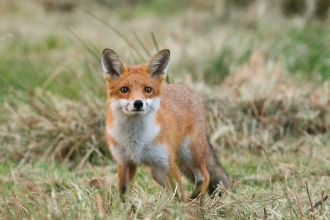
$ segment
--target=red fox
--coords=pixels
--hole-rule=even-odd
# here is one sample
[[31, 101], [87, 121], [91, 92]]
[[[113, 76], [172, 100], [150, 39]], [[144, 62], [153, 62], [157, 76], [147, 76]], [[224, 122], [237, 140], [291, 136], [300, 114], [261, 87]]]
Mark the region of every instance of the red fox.
[[175, 189], [177, 182], [183, 201], [185, 197], [179, 169], [194, 183], [195, 187], [190, 198], [194, 199], [208, 190], [211, 195], [221, 182], [227, 188], [230, 183], [229, 178], [217, 159], [213, 147], [209, 144], [206, 134], [206, 124], [202, 108], [195, 96], [182, 86], [174, 84], [161, 84], [166, 76], [170, 58], [170, 51], [166, 49], [158, 52], [146, 63], [138, 66], [128, 66], [112, 49], [104, 49], [102, 56], [103, 75], [107, 83], [108, 109], [106, 118], [105, 135], [113, 158], [118, 162], [119, 193], [122, 198], [128, 187], [133, 185], [133, 181], [138, 165], [145, 165], [149, 168], [153, 179], [170, 193]]

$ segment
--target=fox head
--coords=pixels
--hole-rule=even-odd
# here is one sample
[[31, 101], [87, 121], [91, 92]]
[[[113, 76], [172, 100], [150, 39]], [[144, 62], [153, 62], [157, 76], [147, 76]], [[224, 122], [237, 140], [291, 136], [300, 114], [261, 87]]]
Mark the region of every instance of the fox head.
[[170, 58], [170, 51], [166, 49], [160, 51], [153, 56], [147, 63], [136, 66], [130, 66], [124, 63], [124, 62], [112, 49], [104, 49], [102, 56], [103, 75], [107, 82], [108, 90], [108, 95], [112, 111], [117, 112], [122, 112], [129, 115], [142, 115], [148, 113], [148, 112], [157, 110], [160, 104], [160, 96], [161, 84], [166, 76]]

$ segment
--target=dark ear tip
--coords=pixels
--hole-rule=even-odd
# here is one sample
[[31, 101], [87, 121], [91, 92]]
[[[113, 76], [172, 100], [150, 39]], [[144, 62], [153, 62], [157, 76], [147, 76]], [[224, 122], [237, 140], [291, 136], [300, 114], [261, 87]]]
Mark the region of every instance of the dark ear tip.
[[105, 53], [115, 53], [112, 49], [106, 48], [105, 48], [102, 53], [103, 56]]
[[168, 49], [164, 49], [158, 52], [162, 53], [166, 53], [169, 57], [170, 55], [170, 50]]
[[110, 49], [106, 48], [105, 48], [102, 53], [103, 54], [105, 53]]

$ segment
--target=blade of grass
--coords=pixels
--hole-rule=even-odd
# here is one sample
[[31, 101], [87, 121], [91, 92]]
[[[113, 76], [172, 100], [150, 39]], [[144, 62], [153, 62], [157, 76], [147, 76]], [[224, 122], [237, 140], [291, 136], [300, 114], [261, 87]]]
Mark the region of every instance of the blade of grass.
[[305, 183], [308, 196], [309, 202], [311, 209], [310, 209], [312, 213], [312, 218], [315, 220], [316, 219], [314, 211], [314, 207], [312, 201], [309, 189], [307, 180], [305, 180]]
[[[284, 192], [286, 198], [288, 202], [291, 209], [291, 211], [292, 209], [297, 219], [299, 218], [298, 215], [297, 211], [294, 208], [292, 204], [292, 202], [288, 196], [287, 192], [284, 187], [284, 186], [280, 184], [281, 187], [283, 192]], [[264, 147], [262, 148], [266, 156], [268, 162], [271, 167], [272, 171], [273, 171], [274, 175], [278, 175], [275, 170], [271, 161], [267, 153], [265, 148]]]
[[43, 82], [41, 87], [44, 89], [46, 89], [57, 77], [61, 72], [62, 74], [63, 69], [71, 62], [71, 59], [69, 59], [67, 60], [57, 67], [47, 78], [44, 82]]
[[[27, 49], [27, 44], [20, 39], [18, 35], [14, 35], [15, 42], [20, 48], [23, 53], [26, 63], [26, 64], [28, 67], [29, 71], [33, 77], [36, 77], [37, 70], [35, 66], [31, 60], [28, 53]], [[9, 79], [5, 77], [1, 77], [0, 82], [2, 81], [4, 85], [11, 85], [11, 87], [15, 88], [19, 88], [23, 90], [28, 90], [30, 89], [23, 84], [23, 83], [18, 80], [9, 80]], [[4, 94], [0, 93], [0, 99], [2, 99], [6, 96], [6, 92], [2, 93]], [[2, 87], [1, 90], [3, 89]]]
[[140, 45], [143, 49], [149, 58], [150, 57], [153, 55], [151, 55], [146, 47], [142, 41], [138, 36], [136, 32], [134, 31], [132, 31], [133, 34], [139, 43]]
[[[152, 39], [155, 47], [158, 52], [160, 50], [155, 36], [154, 32], [151, 32]], [[171, 84], [173, 82], [169, 76], [168, 74], [167, 74], [165, 79], [166, 83]]]
[[18, 36], [17, 35], [13, 35], [15, 36], [15, 39], [18, 44], [21, 48], [23, 52], [25, 58], [29, 67], [30, 68], [33, 75], [34, 75], [38, 72], [37, 71], [35, 67], [30, 59], [28, 55], [28, 52], [26, 50], [26, 44], [22, 42]]
[[155, 37], [154, 32], [151, 32], [152, 39], [155, 47], [158, 52], [159, 50], [159, 48]]
[[87, 50], [92, 54], [97, 61], [101, 60], [100, 59], [100, 55], [96, 54], [81, 38], [69, 28], [68, 27], [68, 31], [75, 37], [76, 37], [85, 48]]
[[82, 11], [89, 15], [98, 20], [113, 31], [127, 43], [139, 56], [141, 60], [143, 60], [143, 56], [142, 55], [133, 45], [123, 34], [114, 27], [113, 26], [109, 24], [101, 18], [95, 15], [89, 11], [79, 5], [77, 5]]

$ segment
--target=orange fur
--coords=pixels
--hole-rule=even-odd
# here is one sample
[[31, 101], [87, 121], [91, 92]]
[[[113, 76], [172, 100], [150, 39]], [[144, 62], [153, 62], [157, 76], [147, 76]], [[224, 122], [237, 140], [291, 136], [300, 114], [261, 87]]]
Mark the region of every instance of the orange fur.
[[[132, 184], [137, 166], [143, 164], [148, 166], [154, 179], [168, 191], [172, 194], [177, 181], [183, 201], [185, 197], [180, 173], [176, 162], [184, 163], [194, 175], [195, 185], [191, 198], [195, 198], [201, 194], [205, 193], [209, 184], [210, 175], [207, 169], [205, 160], [208, 153], [208, 145], [207, 141], [204, 115], [201, 107], [196, 98], [186, 89], [179, 85], [162, 84], [169, 62], [169, 50], [163, 50], [154, 55], [147, 63], [136, 66], [127, 66], [116, 53], [105, 48], [102, 59], [105, 78], [107, 82], [108, 108], [106, 122], [106, 138], [113, 157], [118, 163], [119, 192], [122, 197], [125, 192], [127, 186]], [[151, 88], [151, 93], [147, 88]]]

